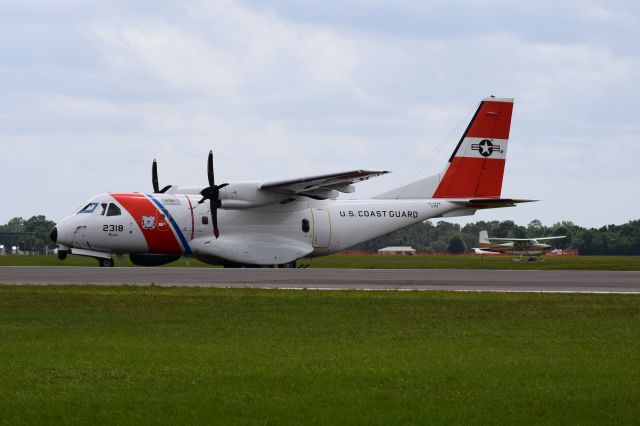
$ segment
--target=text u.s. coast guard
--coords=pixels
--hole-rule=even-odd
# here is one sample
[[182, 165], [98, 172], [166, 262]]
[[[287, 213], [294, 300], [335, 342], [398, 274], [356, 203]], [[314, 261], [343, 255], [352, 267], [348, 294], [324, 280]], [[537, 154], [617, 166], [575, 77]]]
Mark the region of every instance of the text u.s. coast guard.
[[398, 210], [340, 210], [339, 213], [341, 217], [376, 217], [380, 218], [384, 217], [395, 218], [418, 218], [418, 211]]

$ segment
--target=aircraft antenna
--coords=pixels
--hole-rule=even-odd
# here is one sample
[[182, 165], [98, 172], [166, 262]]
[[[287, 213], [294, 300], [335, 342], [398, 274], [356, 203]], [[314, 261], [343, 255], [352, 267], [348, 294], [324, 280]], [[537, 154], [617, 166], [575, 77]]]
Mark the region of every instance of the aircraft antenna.
[[468, 123], [478, 107], [479, 103], [469, 113], [462, 118], [460, 122], [456, 124], [448, 134], [437, 144], [434, 147], [418, 164], [412, 171], [408, 173], [404, 180], [401, 182], [401, 186], [416, 180], [424, 171], [427, 165], [431, 163], [442, 150], [447, 143], [457, 134], [459, 133], [466, 123]]

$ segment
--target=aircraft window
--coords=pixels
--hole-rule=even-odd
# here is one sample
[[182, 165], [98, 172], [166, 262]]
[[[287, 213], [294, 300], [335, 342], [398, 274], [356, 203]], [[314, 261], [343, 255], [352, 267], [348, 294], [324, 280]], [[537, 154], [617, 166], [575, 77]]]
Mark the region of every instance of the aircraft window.
[[101, 210], [102, 208], [100, 215], [104, 215], [106, 211], [107, 207], [107, 203], [101, 203]]
[[309, 222], [308, 219], [303, 219], [302, 222], [302, 231], [306, 233], [309, 232], [310, 228]]
[[93, 213], [98, 205], [98, 203], [89, 203], [78, 212], [79, 213]]
[[207, 216], [202, 216], [202, 223], [203, 225], [207, 225], [209, 223], [208, 218]]
[[116, 204], [110, 203], [108, 207], [107, 214], [107, 216], [117, 216], [121, 215], [121, 210]]

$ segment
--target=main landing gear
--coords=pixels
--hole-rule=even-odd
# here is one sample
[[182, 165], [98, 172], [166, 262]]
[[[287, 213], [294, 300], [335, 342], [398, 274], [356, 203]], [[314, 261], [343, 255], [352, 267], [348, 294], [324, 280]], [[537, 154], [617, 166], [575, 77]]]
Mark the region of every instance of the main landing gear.
[[98, 262], [100, 267], [113, 267], [114, 265], [114, 260], [111, 258], [98, 258]]

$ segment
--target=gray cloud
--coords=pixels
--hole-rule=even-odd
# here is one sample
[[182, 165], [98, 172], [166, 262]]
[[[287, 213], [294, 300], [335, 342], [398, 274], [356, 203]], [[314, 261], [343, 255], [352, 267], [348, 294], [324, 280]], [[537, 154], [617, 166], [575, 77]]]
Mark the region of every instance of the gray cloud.
[[148, 191], [150, 161], [158, 157], [162, 182], [193, 185], [203, 182], [206, 151], [215, 148], [217, 172], [223, 180], [273, 179], [363, 167], [391, 169], [397, 173], [360, 185], [357, 195], [368, 196], [402, 183], [426, 156], [433, 159], [419, 171], [423, 176], [440, 170], [480, 98], [492, 94], [516, 97], [509, 161], [503, 193], [507, 196], [541, 198], [546, 202], [482, 214], [479, 218], [513, 218], [522, 223], [538, 217], [546, 223], [566, 219], [593, 226], [637, 218], [640, 201], [630, 200], [628, 208], [615, 210], [604, 203], [593, 203], [594, 195], [628, 200], [640, 177], [631, 154], [640, 147], [634, 95], [639, 90], [640, 58], [633, 40], [638, 40], [638, 7], [632, 2], [541, 2], [526, 4], [507, 2], [350, 2], [310, 5], [297, 2], [170, 1], [158, 2], [35, 2], [0, 6], [0, 139], [4, 148], [0, 168], [12, 180], [0, 217], [1, 223], [16, 215], [46, 214], [58, 220], [92, 194], [108, 191]]

